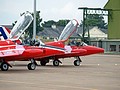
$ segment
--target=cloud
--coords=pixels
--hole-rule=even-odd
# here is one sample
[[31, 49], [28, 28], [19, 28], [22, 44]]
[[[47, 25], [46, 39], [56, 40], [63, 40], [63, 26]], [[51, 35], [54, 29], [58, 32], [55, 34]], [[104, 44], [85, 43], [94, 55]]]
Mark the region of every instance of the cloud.
[[28, 2], [24, 2], [24, 3], [20, 1], [22, 0], [1, 0], [0, 3], [0, 9], [1, 15], [0, 13], [1, 22], [0, 23], [3, 24], [11, 24], [19, 18], [21, 12], [22, 13], [26, 11], [32, 11], [33, 9], [33, 5], [32, 7], [31, 3], [32, 5], [31, 0], [29, 1], [30, 3], [29, 5]]
[[43, 11], [42, 14], [44, 19], [48, 18], [50, 18], [46, 20], [54, 19], [52, 20], [66, 19], [70, 19], [76, 16], [76, 11], [78, 11], [78, 10], [75, 5], [75, 3], [71, 2], [69, 2], [63, 5], [60, 6], [62, 7], [52, 7]]
[[[54, 21], [61, 19], [71, 19], [75, 18], [79, 20], [79, 22], [82, 18], [82, 14], [78, 8], [79, 7], [100, 7], [104, 5], [102, 4], [105, 4], [107, 0], [99, 0], [101, 1], [95, 0], [90, 1], [88, 0], [50, 0], [52, 1], [44, 0], [35, 0], [37, 1], [36, 5], [37, 3], [37, 10], [41, 11], [41, 19], [42, 17], [44, 21], [51, 20], [56, 20]], [[20, 13], [22, 13], [26, 11], [34, 12], [33, 11], [33, 4], [34, 0], [1, 0], [0, 3], [0, 13], [1, 11], [0, 18], [1, 22], [0, 23], [4, 24], [3, 23], [3, 22], [5, 23], [9, 23], [9, 25], [12, 21], [13, 22], [19, 18]]]
[[60, 13], [64, 15], [69, 14], [73, 11], [75, 6], [74, 5], [72, 2], [67, 3], [62, 9], [61, 7]]
[[[28, 4], [26, 3], [28, 2], [23, 3], [22, 4], [20, 0], [16, 0], [18, 1], [15, 0], [14, 1], [10, 2], [12, 1], [7, 2], [9, 1], [5, 1], [3, 4], [5, 5], [1, 5], [1, 9], [0, 10], [3, 12], [9, 13], [10, 15], [10, 13], [15, 15], [15, 14], [24, 12], [25, 11], [31, 11], [32, 9], [32, 5]], [[4, 8], [4, 9], [3, 10], [3, 8]]]

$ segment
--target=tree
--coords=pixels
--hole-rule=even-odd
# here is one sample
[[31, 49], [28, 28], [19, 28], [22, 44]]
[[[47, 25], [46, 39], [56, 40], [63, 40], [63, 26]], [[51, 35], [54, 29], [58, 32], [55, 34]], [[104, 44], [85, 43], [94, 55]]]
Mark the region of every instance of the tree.
[[66, 26], [67, 24], [70, 20], [59, 20], [57, 23], [58, 26]]
[[42, 26], [45, 27], [51, 27], [51, 25], [56, 25], [56, 22], [52, 20], [48, 20], [50, 21], [44, 21], [44, 23], [42, 23]]
[[[43, 28], [40, 23], [42, 22], [42, 18], [40, 18], [40, 11], [37, 11], [36, 14], [36, 33], [38, 33], [38, 32], [43, 30]], [[31, 39], [33, 35], [33, 20], [32, 22], [28, 28], [25, 32], [28, 37], [29, 35]], [[33, 16], [34, 16], [33, 12], [32, 15]]]
[[47, 21], [43, 21], [45, 22], [41, 24], [43, 25], [41, 26], [46, 27], [51, 27], [52, 25], [61, 26], [66, 26], [67, 24], [70, 20], [59, 20], [58, 22], [51, 20]]
[[[102, 15], [96, 14], [88, 14], [85, 20], [85, 25], [88, 26], [98, 26], [98, 28], [106, 28], [107, 24], [105, 23], [104, 18]], [[83, 22], [82, 23], [83, 25]]]

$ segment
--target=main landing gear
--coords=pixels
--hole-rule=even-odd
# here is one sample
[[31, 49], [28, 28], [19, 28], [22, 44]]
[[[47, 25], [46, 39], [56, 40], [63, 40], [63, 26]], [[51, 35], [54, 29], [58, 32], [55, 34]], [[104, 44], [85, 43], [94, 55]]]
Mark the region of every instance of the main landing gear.
[[46, 66], [47, 63], [49, 63], [49, 59], [45, 58], [46, 59], [40, 60], [41, 67], [42, 66]]
[[53, 61], [53, 65], [55, 66], [59, 66], [59, 63], [63, 63], [59, 60], [57, 59]]
[[[47, 59], [40, 60], [41, 67], [42, 66], [46, 66], [47, 63], [49, 63], [49, 59], [45, 58]], [[54, 59], [53, 62], [53, 66], [59, 66], [60, 63], [62, 63], [60, 60], [56, 59]]]
[[[8, 67], [12, 67], [9, 63], [3, 60], [4, 61], [0, 62], [0, 67], [2, 71], [6, 71], [10, 68]], [[30, 59], [31, 63], [30, 62], [27, 66], [29, 70], [35, 70], [37, 64], [34, 59]]]
[[[80, 63], [83, 61], [79, 58], [81, 57], [76, 57], [76, 61], [75, 59], [74, 64], [76, 66], [80, 66]], [[53, 61], [53, 65], [55, 66], [59, 66], [59, 63], [63, 64], [62, 63], [60, 60], [56, 59]]]
[[34, 59], [29, 60], [32, 62], [28, 64], [27, 67], [29, 70], [35, 70], [37, 64]]
[[2, 62], [0, 66], [1, 70], [3, 71], [7, 71], [9, 68], [8, 64], [6, 62]]
[[1, 62], [0, 63], [0, 67], [2, 71], [6, 71], [10, 68], [8, 67], [13, 67], [7, 62], [3, 61]]
[[[81, 57], [74, 57], [77, 59], [72, 63], [76, 66], [80, 66], [81, 62], [82, 62], [80, 58]], [[62, 65], [62, 62], [58, 59], [54, 58], [53, 61], [53, 66], [59, 66], [61, 62]], [[41, 66], [46, 66], [47, 63], [49, 63], [49, 59], [42, 59], [44, 60], [40, 60], [40, 62]]]

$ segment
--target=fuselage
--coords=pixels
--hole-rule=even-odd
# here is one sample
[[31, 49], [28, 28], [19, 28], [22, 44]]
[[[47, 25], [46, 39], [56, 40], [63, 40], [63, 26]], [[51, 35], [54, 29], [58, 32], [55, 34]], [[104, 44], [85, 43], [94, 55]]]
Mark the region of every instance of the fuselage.
[[12, 61], [16, 61], [23, 60], [34, 59], [43, 58], [56, 55], [61, 54], [65, 53], [64, 52], [64, 49], [62, 47], [56, 48], [52, 46], [45, 46], [47, 45], [41, 46], [33, 46], [23, 45], [19, 45], [14, 42], [10, 40], [6, 40], [4, 41], [0, 41], [0, 62], [1, 60]]
[[73, 45], [75, 46], [65, 45], [64, 42], [60, 41], [56, 42], [50, 42], [46, 43], [46, 45], [50, 45], [59, 47], [63, 47], [66, 51], [66, 53], [61, 54], [54, 56], [57, 58], [61, 58], [74, 57], [82, 56], [89, 55], [93, 54], [104, 53], [104, 49], [102, 48], [97, 47], [93, 46], [85, 45], [77, 46]]

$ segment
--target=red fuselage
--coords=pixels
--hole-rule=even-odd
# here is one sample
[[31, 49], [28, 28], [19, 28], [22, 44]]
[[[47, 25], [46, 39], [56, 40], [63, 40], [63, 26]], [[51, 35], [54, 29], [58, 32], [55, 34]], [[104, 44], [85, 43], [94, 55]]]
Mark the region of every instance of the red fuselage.
[[[7, 61], [12, 61], [25, 60], [32, 59], [37, 58], [35, 59], [39, 58], [43, 58], [56, 55], [61, 54], [65, 53], [64, 52], [63, 48], [55, 49], [54, 48], [49, 46], [50, 47], [46, 46], [48, 47], [44, 46], [39, 47], [37, 46], [30, 46], [18, 45], [17, 43], [17, 45], [13, 42], [11, 40], [8, 40], [4, 41], [0, 41], [0, 61], [4, 60]], [[63, 50], [58, 50], [61, 49]]]
[[38, 59], [40, 59], [48, 57], [63, 58], [71, 57], [75, 57], [89, 55], [93, 54], [102, 53], [104, 52], [104, 49], [93, 46], [87, 46], [89, 45], [85, 46], [84, 45], [82, 46], [73, 46], [65, 45], [62, 41], [54, 42], [50, 42], [46, 43], [46, 45], [40, 47], [36, 46], [30, 46], [16, 45], [15, 42], [14, 42], [10, 40], [5, 40], [7, 41], [0, 41], [0, 56], [1, 60], [3, 59], [7, 61], [25, 60], [27, 60], [33, 58], [37, 60]]
[[[66, 45], [61, 41], [57, 41], [59, 42], [49, 42], [45, 44], [59, 47], [64, 47], [62, 48], [70, 47], [68, 49], [70, 48], [71, 50], [71, 51], [67, 53], [61, 54], [54, 56], [57, 58], [61, 58], [74, 57], [82, 56], [89, 55], [93, 54], [104, 53], [104, 49], [102, 48], [97, 47], [93, 46], [85, 45], [87, 46], [82, 45], [84, 46], [72, 46]], [[68, 51], [69, 51], [70, 50], [68, 50]]]

